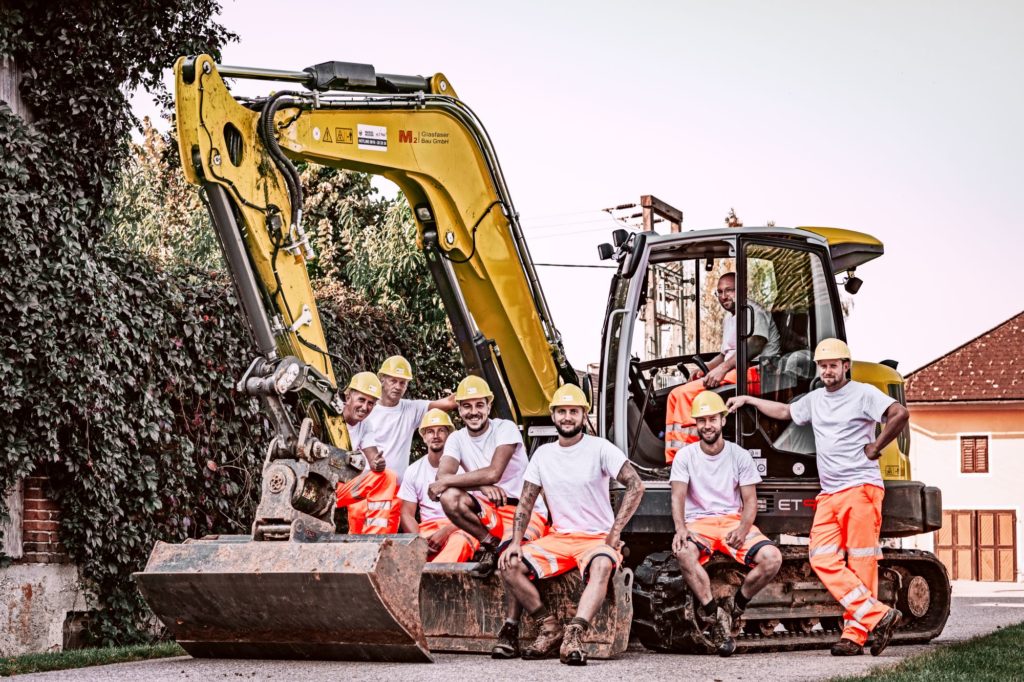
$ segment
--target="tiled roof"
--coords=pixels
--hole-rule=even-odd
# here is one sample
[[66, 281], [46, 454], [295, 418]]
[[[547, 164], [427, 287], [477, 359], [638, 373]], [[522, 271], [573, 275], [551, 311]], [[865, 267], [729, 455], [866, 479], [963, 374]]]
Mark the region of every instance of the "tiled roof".
[[979, 336], [906, 376], [906, 396], [908, 402], [940, 402], [1002, 400], [1024, 400], [1024, 311]]

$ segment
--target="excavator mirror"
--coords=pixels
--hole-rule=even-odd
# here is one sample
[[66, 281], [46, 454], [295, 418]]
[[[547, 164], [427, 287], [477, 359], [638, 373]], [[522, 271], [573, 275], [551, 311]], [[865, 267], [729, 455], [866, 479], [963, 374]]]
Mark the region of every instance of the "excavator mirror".
[[628, 237], [628, 231], [624, 229], [617, 229], [612, 232], [613, 243], [616, 248], [620, 247], [627, 241]]
[[844, 289], [852, 295], [857, 294], [861, 287], [863, 282], [860, 278], [853, 276], [851, 271], [844, 283]]
[[614, 248], [611, 244], [607, 243], [603, 243], [598, 245], [598, 254], [601, 261], [611, 259], [614, 255]]

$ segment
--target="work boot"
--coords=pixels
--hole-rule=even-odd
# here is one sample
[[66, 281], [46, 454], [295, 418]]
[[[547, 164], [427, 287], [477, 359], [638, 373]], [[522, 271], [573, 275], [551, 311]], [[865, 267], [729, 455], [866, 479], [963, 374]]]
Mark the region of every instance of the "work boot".
[[534, 641], [522, 653], [522, 659], [527, 660], [541, 659], [551, 657], [563, 641], [563, 631], [556, 615], [548, 615], [541, 621], [539, 634]]
[[517, 658], [521, 655], [519, 639], [519, 624], [506, 621], [502, 627], [498, 634], [497, 641], [491, 651], [491, 657], [494, 659], [508, 659]]
[[485, 579], [493, 575], [497, 567], [498, 561], [498, 549], [496, 544], [488, 543], [483, 543], [479, 546], [477, 563], [469, 572], [470, 576], [479, 579]]
[[728, 657], [732, 655], [736, 649], [736, 645], [731, 635], [731, 620], [729, 610], [722, 606], [718, 606], [714, 620], [710, 628], [710, 635], [717, 654], [721, 657]]
[[870, 652], [872, 656], [877, 656], [888, 646], [894, 631], [900, 622], [902, 615], [897, 608], [891, 608], [876, 625], [873, 631], [873, 641], [870, 647]]
[[854, 656], [863, 654], [863, 647], [852, 640], [846, 638], [842, 638], [831, 647], [831, 655], [836, 656]]
[[560, 662], [572, 666], [583, 666], [587, 664], [587, 654], [583, 645], [583, 639], [587, 630], [586, 626], [581, 622], [577, 622], [575, 618], [564, 630], [563, 640], [560, 649]]
[[734, 637], [738, 635], [742, 627], [742, 622], [745, 610], [737, 605], [735, 598], [730, 598], [726, 605], [726, 609], [729, 615], [730, 623], [731, 627], [729, 629], [730, 634]]

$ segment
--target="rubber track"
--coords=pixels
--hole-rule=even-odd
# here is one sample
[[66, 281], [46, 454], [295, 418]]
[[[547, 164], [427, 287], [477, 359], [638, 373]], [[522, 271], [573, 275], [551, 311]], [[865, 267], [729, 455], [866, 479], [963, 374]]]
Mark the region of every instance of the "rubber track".
[[[693, 604], [673, 556], [668, 552], [658, 552], [648, 556], [635, 572], [633, 633], [648, 649], [679, 653], [711, 653], [697, 636], [686, 614]], [[894, 634], [891, 644], [915, 644], [926, 643], [940, 634], [948, 618], [951, 601], [950, 585], [946, 569], [933, 554], [917, 550], [883, 549], [884, 556], [880, 563], [880, 574], [887, 569], [900, 568], [925, 578], [930, 588], [930, 602], [926, 613], [918, 619], [905, 613], [904, 623]], [[767, 635], [742, 633], [736, 637], [737, 651], [741, 653], [773, 652], [829, 648], [839, 638], [840, 618], [832, 617], [822, 622], [833, 627], [808, 633], [778, 632]], [[718, 595], [731, 593], [736, 588], [725, 585], [735, 582], [736, 572], [744, 573], [746, 569], [726, 557], [716, 556], [706, 565], [714, 590]], [[801, 581], [820, 583], [807, 566], [807, 548], [802, 546], [782, 546], [784, 561], [779, 576], [799, 574]], [[750, 607], [744, 619], [746, 624], [757, 624], [759, 608]], [[794, 612], [796, 617], [814, 614]]]

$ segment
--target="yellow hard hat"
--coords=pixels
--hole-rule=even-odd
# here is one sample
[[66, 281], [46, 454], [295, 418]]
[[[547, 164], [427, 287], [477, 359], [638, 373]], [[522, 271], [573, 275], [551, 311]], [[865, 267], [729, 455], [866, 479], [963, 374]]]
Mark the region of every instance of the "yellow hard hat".
[[461, 381], [458, 386], [456, 391], [455, 400], [458, 401], [480, 398], [492, 398], [493, 394], [489, 386], [485, 380], [475, 375], [470, 375]]
[[691, 406], [691, 418], [711, 416], [716, 414], [727, 413], [728, 409], [720, 395], [711, 391], [703, 391], [695, 397]]
[[380, 381], [376, 375], [371, 372], [361, 372], [354, 375], [351, 379], [347, 388], [351, 390], [355, 390], [377, 399], [381, 398], [382, 388]]
[[378, 372], [380, 374], [411, 381], [413, 379], [411, 365], [405, 358], [399, 355], [394, 355], [386, 359], [382, 364]]
[[825, 360], [833, 360], [837, 359], [844, 360], [851, 360], [852, 356], [848, 345], [840, 339], [832, 338], [821, 340], [816, 347], [814, 357], [814, 362]]
[[577, 386], [573, 384], [565, 384], [557, 389], [552, 398], [549, 406], [552, 411], [557, 407], [562, 406], [576, 406], [583, 407], [585, 411], [589, 411], [590, 404], [582, 390]]
[[454, 425], [446, 411], [435, 408], [428, 411], [421, 420], [418, 430], [422, 433], [423, 429], [436, 426], [447, 426], [449, 429], [454, 430]]

